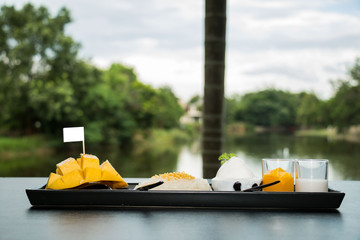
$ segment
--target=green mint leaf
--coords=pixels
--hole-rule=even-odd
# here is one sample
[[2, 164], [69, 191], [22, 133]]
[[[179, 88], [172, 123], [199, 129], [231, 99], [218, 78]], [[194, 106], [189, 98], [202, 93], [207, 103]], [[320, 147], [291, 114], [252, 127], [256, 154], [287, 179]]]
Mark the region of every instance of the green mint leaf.
[[237, 156], [233, 153], [227, 154], [228, 153], [223, 153], [223, 154], [219, 156], [218, 160], [221, 161], [221, 165], [223, 164], [231, 158], [235, 156]]

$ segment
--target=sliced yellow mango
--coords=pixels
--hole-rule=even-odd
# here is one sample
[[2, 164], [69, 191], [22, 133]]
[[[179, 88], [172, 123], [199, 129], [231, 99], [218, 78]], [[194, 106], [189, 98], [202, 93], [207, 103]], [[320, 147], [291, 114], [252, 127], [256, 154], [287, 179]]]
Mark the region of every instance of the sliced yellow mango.
[[88, 167], [83, 170], [84, 177], [84, 181], [87, 182], [96, 182], [101, 180], [101, 171], [100, 167], [96, 168], [90, 167]]
[[107, 160], [101, 164], [100, 168], [102, 173], [101, 180], [106, 181], [123, 181], [122, 177], [119, 175], [117, 171], [116, 171], [108, 160]]
[[102, 172], [101, 179], [103, 181], [107, 181], [107, 183], [110, 187], [114, 189], [117, 188], [124, 188], [128, 187], [128, 185], [123, 179], [117, 171], [116, 171], [108, 160], [106, 160], [106, 161], [102, 163], [100, 167], [101, 169], [101, 174]]
[[81, 159], [79, 160], [80, 164], [81, 167], [83, 171], [84, 177], [85, 182], [93, 182], [100, 181], [101, 179], [101, 171], [99, 163], [99, 159], [96, 156], [88, 154], [81, 154]]
[[75, 170], [77, 170], [81, 171], [81, 169], [77, 162], [74, 158], [69, 158], [61, 162], [56, 165], [57, 167], [56, 173], [60, 175], [66, 175], [66, 174], [71, 172]]
[[99, 168], [99, 160], [95, 155], [85, 154], [81, 154], [81, 158], [80, 163], [81, 163], [80, 165], [83, 170], [88, 167], [97, 168]]
[[50, 188], [48, 187], [54, 184], [53, 183], [62, 177], [62, 176], [58, 174], [50, 173], [46, 187], [46, 189]]
[[69, 158], [57, 164], [56, 174], [54, 173], [50, 173], [46, 189], [60, 189], [73, 188], [78, 186], [84, 183], [93, 182], [103, 182], [107, 184], [113, 188], [124, 188], [128, 187], [128, 185], [112, 166], [109, 161], [106, 160], [103, 164], [99, 165], [99, 160], [96, 156], [88, 154], [81, 154], [81, 158], [77, 158], [77, 161], [73, 158]]
[[71, 172], [66, 174], [66, 175], [60, 177], [50, 184], [47, 185], [47, 188], [50, 189], [61, 189], [72, 188], [80, 185], [84, 182], [83, 177], [81, 171], [77, 170], [75, 170]]
[[113, 189], [127, 188], [128, 186], [128, 184], [124, 181], [104, 181], [104, 183]]
[[82, 184], [84, 182], [83, 177], [82, 171], [76, 170], [65, 175], [61, 178], [66, 186], [69, 188], [75, 187]]
[[81, 167], [82, 163], [81, 165], [81, 158], [77, 158], [76, 160], [79, 166]]

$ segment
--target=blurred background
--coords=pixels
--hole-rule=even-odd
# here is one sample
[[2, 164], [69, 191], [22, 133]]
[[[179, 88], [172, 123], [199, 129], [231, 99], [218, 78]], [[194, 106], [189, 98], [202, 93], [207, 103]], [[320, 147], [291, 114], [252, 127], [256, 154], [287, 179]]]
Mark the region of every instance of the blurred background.
[[[0, 19], [0, 177], [47, 176], [54, 171], [57, 163], [69, 157], [78, 157], [82, 150], [81, 143], [62, 143], [62, 127], [85, 126], [86, 152], [97, 155], [101, 162], [108, 159], [123, 177], [148, 177], [162, 172], [185, 171], [197, 177], [203, 177], [200, 137], [202, 123], [204, 50], [204, 1], [167, 1], [163, 0], [139, 1], [84, 1], [6, 0], [1, 2]], [[360, 3], [355, 0], [285, 1], [227, 1], [227, 33], [225, 91], [225, 151], [245, 159], [256, 175], [261, 176], [261, 158], [325, 158], [330, 160], [329, 180], [360, 180]]]

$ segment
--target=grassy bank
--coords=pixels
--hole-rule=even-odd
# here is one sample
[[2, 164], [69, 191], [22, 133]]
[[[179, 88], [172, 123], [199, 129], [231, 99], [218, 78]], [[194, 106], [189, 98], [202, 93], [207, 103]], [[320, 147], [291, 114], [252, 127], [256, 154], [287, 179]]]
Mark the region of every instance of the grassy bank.
[[11, 176], [44, 176], [43, 174], [39, 174], [44, 167], [46, 168], [50, 163], [47, 157], [53, 153], [53, 148], [49, 147], [49, 141], [43, 136], [35, 135], [37, 136], [15, 137], [17, 138], [0, 136], [0, 152], [1, 156], [0, 161], [0, 177]]
[[358, 126], [354, 126], [347, 129], [341, 132], [340, 132], [335, 128], [320, 129], [300, 130], [296, 132], [296, 136], [300, 136], [321, 137], [325, 137], [332, 140], [338, 140], [357, 143], [360, 143], [360, 129]]
[[20, 157], [32, 156], [43, 155], [48, 154], [52, 152], [49, 141], [43, 136], [35, 135], [37, 136], [16, 137], [16, 138], [0, 136], [0, 148], [1, 160], [5, 160], [9, 158]]
[[[295, 136], [300, 137], [322, 137], [327, 138], [331, 140], [347, 141], [349, 142], [360, 143], [360, 125], [356, 126], [352, 126], [344, 129], [340, 131], [336, 128], [309, 129], [302, 130], [298, 130], [294, 132], [290, 132], [295, 134]], [[286, 129], [276, 128], [270, 128], [260, 131], [259, 132], [259, 127], [256, 127], [239, 122], [237, 123], [231, 123], [226, 126], [226, 134], [231, 137], [240, 137], [251, 134], [264, 133], [289, 133]]]
[[2, 153], [12, 151], [32, 151], [35, 149], [43, 146], [45, 142], [44, 138], [40, 136], [19, 137], [15, 138], [10, 137], [6, 137], [0, 136], [0, 153]]
[[328, 130], [329, 129], [312, 129], [308, 130], [299, 130], [295, 132], [295, 135], [298, 136], [306, 136], [323, 137], [334, 137], [336, 136], [336, 132]]
[[[140, 132], [134, 136], [132, 144], [126, 147], [115, 146], [87, 145], [86, 150], [96, 155], [101, 159], [111, 159], [113, 165], [118, 168], [123, 170], [127, 176], [147, 176], [154, 169], [159, 168], [159, 171], [170, 171], [176, 164], [177, 157], [181, 147], [192, 141], [192, 137], [185, 129], [173, 129], [169, 130], [159, 129], [152, 129], [146, 132]], [[53, 172], [57, 163], [69, 157], [77, 157], [81, 150], [81, 143], [69, 143], [63, 144], [61, 140], [52, 140], [42, 136], [30, 136], [15, 138], [0, 136], [0, 177], [33, 177], [38, 176], [43, 177], [47, 177], [50, 172]]]

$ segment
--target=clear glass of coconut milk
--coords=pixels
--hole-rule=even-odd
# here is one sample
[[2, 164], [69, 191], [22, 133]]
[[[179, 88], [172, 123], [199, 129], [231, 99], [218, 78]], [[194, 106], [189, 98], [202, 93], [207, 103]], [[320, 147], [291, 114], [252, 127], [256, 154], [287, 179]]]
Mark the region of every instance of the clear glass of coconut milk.
[[295, 162], [295, 192], [328, 192], [328, 166], [329, 162], [328, 159], [297, 159]]

